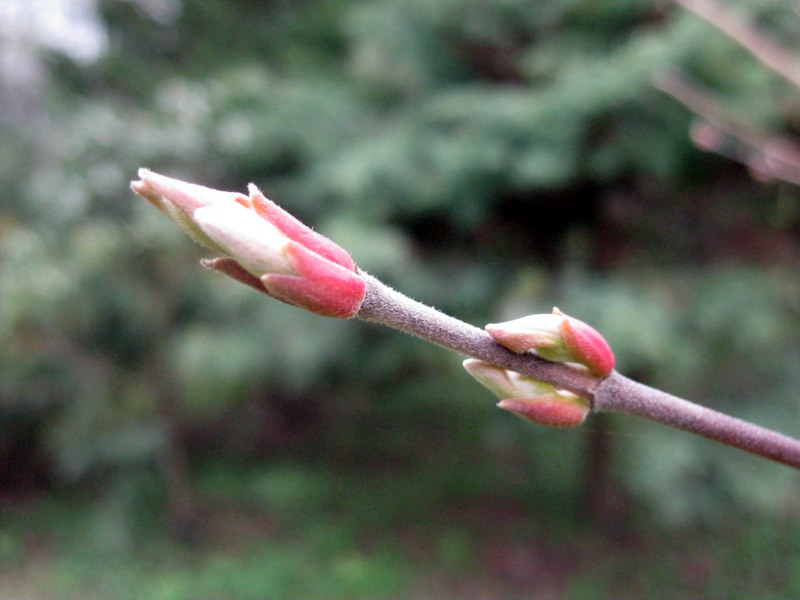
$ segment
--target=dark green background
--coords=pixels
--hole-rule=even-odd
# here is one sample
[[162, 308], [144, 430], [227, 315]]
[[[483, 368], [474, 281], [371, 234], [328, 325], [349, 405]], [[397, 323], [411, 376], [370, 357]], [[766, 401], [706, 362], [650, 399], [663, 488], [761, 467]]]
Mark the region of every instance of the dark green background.
[[[651, 85], [655, 75], [679, 69], [709, 89], [730, 113], [763, 130], [791, 135], [800, 127], [800, 93], [710, 26], [669, 2], [566, 0], [304, 0], [290, 1], [176, 0], [172, 3], [105, 0], [97, 7], [108, 37], [100, 58], [83, 63], [42, 46], [36, 50], [40, 77], [27, 85], [5, 83], [0, 110], [0, 596], [13, 597], [265, 598], [270, 597], [788, 597], [800, 595], [799, 489], [796, 471], [685, 434], [623, 416], [596, 415], [578, 430], [549, 430], [494, 409], [492, 396], [463, 372], [458, 356], [375, 325], [326, 319], [274, 302], [197, 265], [204, 252], [126, 187], [140, 166], [214, 187], [241, 191], [252, 180], [276, 201], [348, 249], [361, 267], [411, 296], [477, 325], [558, 307], [598, 328], [614, 347], [622, 373], [712, 407], [798, 437], [800, 374], [800, 194], [796, 185], [754, 181], [744, 167], [691, 146], [689, 111]], [[788, 1], [731, 2], [792, 51], [799, 51], [800, 19]]]

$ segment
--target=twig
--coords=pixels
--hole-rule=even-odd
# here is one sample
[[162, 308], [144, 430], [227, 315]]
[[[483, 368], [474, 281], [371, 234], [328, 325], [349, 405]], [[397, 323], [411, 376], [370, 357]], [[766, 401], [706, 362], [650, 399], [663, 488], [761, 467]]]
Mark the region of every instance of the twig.
[[615, 372], [605, 379], [595, 377], [565, 365], [546, 361], [530, 354], [516, 354], [499, 345], [484, 331], [411, 299], [387, 286], [372, 276], [362, 273], [368, 283], [366, 298], [357, 316], [364, 320], [383, 324], [468, 356], [474, 357], [574, 392], [591, 401], [593, 411], [613, 411], [627, 413], [679, 428], [787, 465], [800, 468], [800, 441], [750, 423], [734, 418], [638, 383]]
[[[696, 145], [705, 150], [714, 152], [746, 165], [757, 178], [779, 180], [800, 184], [800, 149], [797, 142], [783, 136], [766, 134], [729, 116], [710, 96], [682, 77], [673, 74], [657, 77], [655, 86], [673, 97], [706, 121], [692, 127], [692, 137]], [[677, 4], [691, 11], [718, 29], [749, 52], [764, 65], [796, 86], [800, 88], [800, 59], [785, 48], [757, 29], [735, 10], [714, 0], [672, 0]]]
[[800, 61], [782, 46], [765, 35], [749, 24], [738, 12], [713, 0], [673, 0], [673, 1], [696, 14], [724, 33], [747, 50], [766, 66], [796, 86], [800, 88]]
[[[746, 165], [756, 174], [763, 178], [787, 181], [800, 185], [800, 148], [796, 142], [788, 138], [764, 133], [734, 118], [706, 92], [681, 75], [674, 73], [662, 73], [654, 79], [655, 87], [675, 99], [705, 121], [693, 127], [692, 137], [696, 144], [703, 149], [725, 156]], [[732, 138], [735, 144], [734, 148], [726, 141]]]
[[523, 355], [514, 353], [498, 343], [485, 331], [416, 301], [393, 289], [374, 277], [362, 271], [362, 276], [367, 280], [367, 294], [356, 316], [363, 320], [379, 323], [415, 336], [448, 349], [500, 366], [571, 391], [590, 401], [601, 379], [559, 363], [550, 362], [529, 354]]
[[593, 410], [622, 412], [642, 417], [691, 432], [716, 441], [792, 466], [800, 468], [800, 440], [769, 430], [696, 404], [632, 380], [614, 371], [595, 391]]
[[[546, 361], [527, 352], [517, 354], [500, 345], [486, 332], [411, 299], [358, 269], [344, 249], [318, 234], [266, 198], [255, 186], [249, 186], [250, 196], [216, 190], [180, 181], [143, 169], [139, 172], [141, 179], [132, 183], [131, 188], [177, 221], [187, 234], [215, 251], [229, 256], [205, 264], [270, 296], [321, 315], [342, 318], [356, 317], [385, 325], [488, 363], [490, 368], [500, 367], [572, 392], [589, 401], [575, 412], [559, 410], [553, 414], [553, 398], [525, 403], [525, 410], [507, 407], [511, 411], [541, 423], [568, 425], [582, 422], [587, 410], [624, 412], [674, 426], [800, 469], [800, 441], [722, 414], [637, 383], [613, 371], [613, 357], [601, 335], [586, 325], [554, 311], [565, 354], [553, 353], [565, 360], [575, 360], [582, 365]], [[525, 342], [520, 348], [548, 347]], [[534, 400], [517, 395], [506, 400]]]

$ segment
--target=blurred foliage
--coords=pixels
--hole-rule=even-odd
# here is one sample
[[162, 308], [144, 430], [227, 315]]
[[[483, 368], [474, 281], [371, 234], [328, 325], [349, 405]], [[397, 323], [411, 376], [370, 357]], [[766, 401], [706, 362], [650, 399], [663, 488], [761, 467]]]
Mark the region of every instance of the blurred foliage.
[[[578, 432], [540, 430], [494, 410], [487, 395], [462, 373], [458, 357], [374, 325], [326, 320], [271, 301], [195, 265], [201, 252], [126, 187], [140, 165], [217, 188], [240, 190], [253, 180], [272, 198], [349, 249], [361, 267], [426, 303], [477, 324], [548, 310], [553, 304], [601, 329], [617, 353], [621, 371], [658, 387], [795, 436], [800, 435], [798, 402], [800, 197], [796, 188], [754, 182], [739, 166], [693, 149], [687, 133], [691, 115], [650, 85], [654, 74], [679, 67], [718, 92], [731, 110], [775, 129], [797, 130], [800, 95], [716, 30], [668, 2], [557, 0], [364, 0], [360, 1], [104, 0], [97, 5], [109, 42], [99, 59], [85, 64], [29, 44], [45, 76], [0, 98], [0, 293], [0, 488], [4, 494], [92, 489], [94, 531], [122, 554], [137, 546], [137, 513], [154, 501], [181, 517], [189, 465], [193, 488], [210, 460], [271, 462], [287, 456], [315, 465], [450, 472], [442, 498], [519, 493], [546, 520], [565, 520], [564, 510], [589, 501], [611, 527], [641, 515], [673, 527], [713, 523], [734, 511], [778, 519], [796, 505], [797, 483], [790, 470], [690, 436], [622, 417], [597, 420]], [[274, 549], [253, 557], [252, 588], [215, 587], [191, 576], [145, 592], [152, 597], [253, 596], [375, 596], [387, 577], [389, 554], [347, 554], [336, 564], [299, 553], [286, 556]], [[785, 1], [734, 2], [776, 36], [790, 41], [800, 21], [787, 21]], [[284, 574], [319, 559], [324, 575], [312, 586], [262, 588], [262, 563]], [[241, 502], [263, 483], [280, 513], [295, 510], [290, 480], [231, 484]], [[412, 511], [442, 504], [401, 478], [407, 489], [388, 486], [388, 498]], [[458, 564], [464, 538], [458, 532], [441, 540], [442, 552]], [[345, 509], [368, 520], [384, 499]], [[0, 537], [0, 556], [15, 555], [18, 540]], [[205, 565], [210, 578], [228, 568], [223, 556]]]

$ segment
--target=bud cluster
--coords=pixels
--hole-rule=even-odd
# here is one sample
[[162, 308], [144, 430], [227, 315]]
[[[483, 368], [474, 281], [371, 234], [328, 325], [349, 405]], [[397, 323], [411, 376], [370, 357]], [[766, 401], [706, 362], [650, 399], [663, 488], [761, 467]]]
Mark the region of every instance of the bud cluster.
[[[138, 181], [131, 183], [132, 189], [174, 220], [185, 233], [202, 245], [226, 256], [203, 261], [206, 265], [277, 299], [324, 316], [345, 318], [357, 316], [366, 296], [367, 281], [347, 252], [329, 239], [317, 233], [266, 198], [256, 186], [251, 184], [247, 195], [216, 190], [178, 180], [141, 168]], [[516, 353], [531, 352], [546, 360], [569, 363], [598, 377], [606, 377], [614, 368], [614, 356], [604, 338], [588, 324], [561, 313], [556, 307], [551, 314], [537, 314], [502, 323], [486, 325], [486, 329], [495, 341]], [[590, 404], [581, 397], [482, 360], [469, 359], [463, 363], [468, 372], [500, 398], [499, 406], [533, 422], [554, 426], [569, 426], [581, 424], [590, 410]]]
[[[606, 377], [612, 372], [615, 362], [614, 355], [602, 335], [589, 325], [569, 316], [554, 308], [552, 314], [535, 314], [510, 321], [486, 326], [487, 332], [500, 344], [517, 353], [532, 353], [546, 360], [571, 364], [598, 377]], [[478, 381], [501, 399], [498, 406], [535, 423], [553, 426], [570, 426], [581, 425], [591, 408], [587, 401], [572, 393], [481, 360], [469, 359], [464, 362], [465, 369]]]

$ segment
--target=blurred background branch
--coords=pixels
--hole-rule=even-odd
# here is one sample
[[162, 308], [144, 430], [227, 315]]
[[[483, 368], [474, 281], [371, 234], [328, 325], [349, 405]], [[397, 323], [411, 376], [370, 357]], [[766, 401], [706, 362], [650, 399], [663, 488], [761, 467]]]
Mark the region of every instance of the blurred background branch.
[[749, 168], [754, 177], [765, 180], [780, 180], [800, 185], [800, 143], [794, 139], [761, 131], [733, 117], [705, 91], [685, 77], [676, 73], [662, 73], [655, 81], [656, 87], [676, 99], [703, 120], [691, 126], [691, 138], [700, 149], [716, 153], [741, 163]]
[[[725, 109], [716, 102], [708, 91], [701, 90], [699, 86], [684, 75], [672, 72], [659, 74], [654, 82], [657, 88], [673, 97], [703, 120], [692, 126], [691, 137], [698, 147], [740, 162], [749, 168], [754, 177], [800, 184], [800, 143], [797, 139], [763, 131], [726, 113]], [[678, 4], [700, 16], [744, 48], [766, 67], [800, 88], [800, 61], [797, 54], [773, 40], [765, 33], [749, 23], [745, 15], [731, 6], [712, 0], [672, 0]]]
[[785, 47], [771, 39], [769, 35], [753, 26], [747, 19], [746, 14], [727, 4], [714, 0], [672, 0], [681, 6], [693, 12], [715, 27], [746, 49], [765, 66], [784, 78], [800, 89], [800, 62], [795, 54]]

